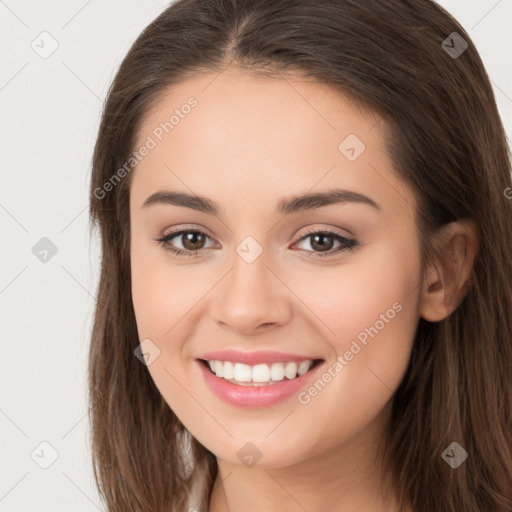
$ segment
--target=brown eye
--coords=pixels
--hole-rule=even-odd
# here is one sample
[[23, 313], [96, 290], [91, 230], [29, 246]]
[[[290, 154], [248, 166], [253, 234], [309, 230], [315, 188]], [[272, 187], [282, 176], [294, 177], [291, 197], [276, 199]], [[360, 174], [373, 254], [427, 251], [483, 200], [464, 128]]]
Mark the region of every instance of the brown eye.
[[[310, 239], [309, 245], [313, 250], [299, 249], [303, 252], [309, 255], [313, 254], [313, 257], [320, 257], [333, 256], [344, 251], [352, 251], [357, 245], [357, 241], [342, 236], [337, 233], [328, 231], [311, 231], [301, 238], [297, 243], [301, 243], [306, 240]], [[335, 242], [340, 244], [337, 248], [333, 249]]]
[[182, 244], [185, 249], [190, 251], [199, 250], [203, 248], [205, 241], [205, 237], [203, 233], [197, 232], [183, 232], [181, 235], [181, 240]]
[[[168, 234], [156, 239], [163, 247], [166, 250], [180, 256], [186, 256], [190, 257], [199, 256], [210, 249], [205, 248], [206, 239], [211, 239], [208, 235], [198, 230], [180, 230]], [[183, 247], [179, 247], [180, 244]]]
[[[311, 239], [311, 247], [320, 251], [327, 251], [333, 248], [334, 242], [334, 238], [330, 235], [328, 235], [321, 233], [320, 234], [310, 235]], [[330, 239], [330, 244], [329, 242]]]

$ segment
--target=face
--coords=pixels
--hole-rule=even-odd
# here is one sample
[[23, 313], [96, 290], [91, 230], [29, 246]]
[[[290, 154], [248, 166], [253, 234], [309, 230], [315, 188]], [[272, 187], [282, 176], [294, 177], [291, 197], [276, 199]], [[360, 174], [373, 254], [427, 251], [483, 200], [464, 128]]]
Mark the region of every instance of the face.
[[[136, 150], [146, 143], [147, 153], [133, 171], [130, 198], [132, 296], [139, 336], [149, 354], [147, 369], [165, 400], [193, 436], [222, 460], [244, 465], [248, 455], [261, 458], [257, 463], [270, 467], [289, 466], [346, 445], [374, 425], [384, 425], [391, 398], [406, 372], [419, 315], [421, 269], [414, 194], [393, 170], [384, 145], [384, 121], [356, 109], [345, 97], [328, 86], [295, 78], [256, 78], [233, 68], [220, 74], [199, 75], [169, 89], [141, 126]], [[306, 194], [324, 194], [335, 189], [343, 192], [328, 200], [292, 201]], [[206, 202], [190, 201], [164, 195], [170, 192], [206, 198]], [[221, 360], [233, 364], [212, 363], [216, 377], [202, 360]]]

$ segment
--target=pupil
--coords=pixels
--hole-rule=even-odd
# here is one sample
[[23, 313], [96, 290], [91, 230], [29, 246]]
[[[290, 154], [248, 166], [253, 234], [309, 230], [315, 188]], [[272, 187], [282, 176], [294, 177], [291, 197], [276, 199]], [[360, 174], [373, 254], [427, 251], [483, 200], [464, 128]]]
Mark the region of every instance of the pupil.
[[[197, 242], [197, 238], [201, 239], [202, 235], [199, 233], [194, 232], [192, 233], [186, 233], [184, 234], [185, 240], [183, 244], [186, 249], [190, 250], [199, 249], [201, 248], [201, 244], [199, 241], [199, 246], [196, 246]], [[190, 246], [189, 242], [191, 242], [193, 246]], [[204, 240], [201, 241], [204, 243]], [[186, 246], [189, 245], [188, 247]]]
[[[317, 239], [332, 238], [328, 235], [322, 234], [317, 234], [313, 236], [313, 240], [312, 244], [313, 248], [317, 242]], [[332, 248], [332, 241], [331, 244], [327, 244], [320, 242], [319, 244], [319, 248], [324, 251], [329, 249]]]

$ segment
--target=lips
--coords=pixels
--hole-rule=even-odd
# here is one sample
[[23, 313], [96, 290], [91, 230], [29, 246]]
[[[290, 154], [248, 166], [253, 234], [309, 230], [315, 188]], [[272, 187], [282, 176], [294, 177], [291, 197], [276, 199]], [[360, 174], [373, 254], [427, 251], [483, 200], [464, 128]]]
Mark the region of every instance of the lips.
[[211, 392], [223, 401], [235, 406], [252, 408], [257, 407], [265, 407], [273, 405], [290, 398], [297, 393], [316, 377], [322, 366], [322, 363], [316, 366], [306, 373], [301, 376], [291, 380], [285, 380], [267, 385], [254, 386], [234, 384], [216, 376], [203, 363], [198, 361], [198, 365], [199, 371], [202, 375], [205, 383]]
[[[200, 371], [208, 388], [218, 397], [229, 404], [241, 407], [263, 407], [272, 405], [285, 400], [295, 394], [316, 376], [325, 360], [318, 357], [268, 351], [251, 352], [245, 352], [230, 350], [204, 353], [196, 360]], [[225, 372], [230, 364], [235, 367], [235, 377], [241, 378], [246, 382], [239, 382], [216, 375], [208, 364], [214, 362], [220, 364], [223, 360]], [[262, 368], [258, 368], [259, 382], [252, 382], [248, 375], [244, 378], [245, 373], [251, 366], [253, 371], [252, 377], [255, 378], [254, 369], [267, 365], [272, 366], [271, 381], [263, 382], [269, 375], [265, 373], [259, 374]], [[294, 362], [292, 366], [303, 365], [304, 369], [290, 379], [282, 376], [282, 371], [276, 375], [275, 368], [290, 366], [290, 362]], [[247, 367], [238, 369], [242, 370], [242, 374], [236, 372], [238, 367]], [[274, 381], [273, 378], [281, 380]]]

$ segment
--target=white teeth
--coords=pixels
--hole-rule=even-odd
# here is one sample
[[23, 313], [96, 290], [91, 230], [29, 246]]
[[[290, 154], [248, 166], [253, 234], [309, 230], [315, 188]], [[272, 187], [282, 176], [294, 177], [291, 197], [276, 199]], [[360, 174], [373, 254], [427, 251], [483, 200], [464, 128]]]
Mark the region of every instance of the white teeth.
[[224, 366], [222, 362], [220, 361], [214, 361], [214, 370], [217, 376], [219, 377], [223, 377], [223, 370]]
[[312, 364], [312, 361], [304, 361], [302, 362], [301, 362], [298, 368], [298, 375], [300, 376], [306, 373], [310, 368]]
[[233, 363], [229, 361], [215, 361], [209, 360], [208, 364], [210, 368], [217, 376], [234, 383], [247, 383], [254, 385], [261, 383], [281, 382], [285, 378], [291, 380], [308, 372], [313, 364], [313, 360], [303, 361], [299, 363], [294, 362], [266, 364], [259, 364], [252, 366], [240, 363]]
[[285, 374], [284, 367], [282, 363], [273, 363], [270, 369], [270, 377], [272, 381], [282, 381], [284, 378]]
[[[251, 371], [251, 366], [240, 363], [235, 363], [234, 370], [234, 380], [241, 382], [250, 382], [252, 378]], [[219, 363], [222, 364], [224, 363]]]
[[252, 367], [252, 382], [268, 382], [271, 376], [271, 372], [267, 364], [259, 364]]
[[223, 376], [226, 380], [233, 379], [235, 374], [234, 369], [234, 365], [233, 363], [228, 361], [229, 362], [224, 362], [223, 375]]
[[294, 379], [297, 373], [297, 363], [293, 362], [290, 362], [286, 364], [284, 371], [285, 376], [289, 379]]

